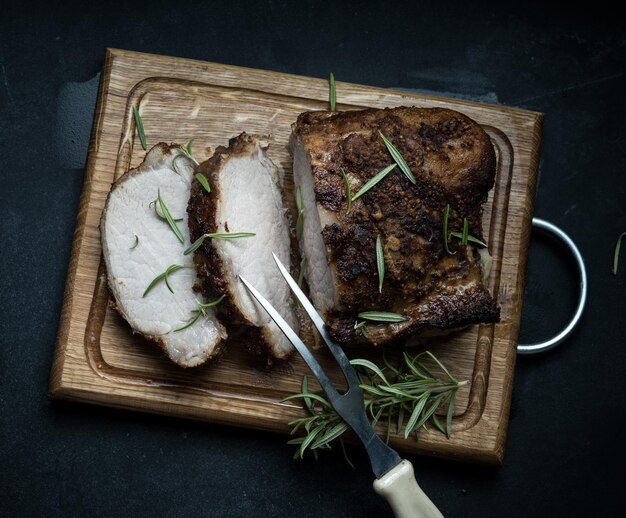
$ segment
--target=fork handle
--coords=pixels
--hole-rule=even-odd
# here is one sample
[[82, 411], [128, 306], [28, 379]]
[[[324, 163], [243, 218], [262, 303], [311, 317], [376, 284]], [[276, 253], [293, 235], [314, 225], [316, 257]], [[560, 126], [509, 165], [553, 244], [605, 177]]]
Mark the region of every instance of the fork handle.
[[374, 490], [388, 501], [394, 513], [396, 518], [444, 518], [441, 513], [419, 486], [415, 478], [412, 464], [407, 460], [402, 460], [400, 463], [380, 478], [375, 480], [373, 484]]

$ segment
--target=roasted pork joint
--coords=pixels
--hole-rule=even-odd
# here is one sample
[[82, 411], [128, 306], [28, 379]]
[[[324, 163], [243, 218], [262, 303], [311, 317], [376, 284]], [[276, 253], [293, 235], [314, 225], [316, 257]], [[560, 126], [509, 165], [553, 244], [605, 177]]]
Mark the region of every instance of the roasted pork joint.
[[[381, 344], [417, 333], [430, 333], [463, 327], [474, 323], [499, 321], [499, 308], [484, 285], [481, 255], [475, 245], [449, 234], [462, 231], [466, 220], [467, 234], [482, 241], [482, 207], [494, 182], [496, 161], [493, 147], [488, 136], [478, 124], [452, 109], [401, 108], [346, 112], [308, 112], [301, 114], [292, 129], [291, 147], [294, 163], [294, 181], [301, 194], [304, 219], [299, 243], [302, 253], [307, 259], [306, 277], [314, 305], [325, 315], [332, 337], [342, 343], [365, 341]], [[403, 321], [382, 323], [358, 318], [360, 313], [373, 311], [400, 314]], [[403, 159], [405, 163], [390, 167]], [[444, 232], [448, 240], [446, 250]]]
[[197, 168], [208, 180], [211, 187], [210, 193], [199, 184], [193, 186], [188, 211], [192, 241], [209, 233], [220, 237], [207, 237], [194, 253], [194, 261], [201, 280], [201, 289], [209, 297], [226, 296], [219, 309], [230, 322], [242, 324], [248, 327], [246, 340], [253, 352], [267, 359], [287, 359], [293, 351], [293, 347], [267, 314], [254, 300], [237, 276], [242, 275], [263, 293], [293, 327], [298, 327], [291, 303], [291, 298], [288, 286], [283, 280], [272, 258], [273, 251], [288, 268], [290, 264], [290, 236], [288, 219], [283, 205], [278, 170], [266, 153], [268, 146], [267, 139], [243, 133], [229, 141], [229, 147], [218, 147], [212, 157]]

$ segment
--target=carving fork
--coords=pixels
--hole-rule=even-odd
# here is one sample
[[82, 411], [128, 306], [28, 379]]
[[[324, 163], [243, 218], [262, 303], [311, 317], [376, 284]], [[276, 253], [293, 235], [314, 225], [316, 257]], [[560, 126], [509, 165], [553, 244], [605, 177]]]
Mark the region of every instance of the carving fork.
[[266, 311], [294, 346], [314, 374], [335, 410], [344, 421], [357, 435], [365, 447], [376, 479], [373, 484], [374, 490], [388, 501], [397, 518], [443, 518], [441, 513], [417, 484], [412, 464], [407, 460], [402, 460], [397, 452], [384, 443], [376, 434], [366, 417], [363, 393], [359, 385], [359, 378], [340, 346], [332, 341], [323, 320], [275, 254], [272, 255], [282, 275], [319, 332], [344, 374], [348, 387], [348, 391], [340, 395], [320, 365], [300, 338], [267, 300], [247, 281], [242, 276], [238, 276], [252, 295]]

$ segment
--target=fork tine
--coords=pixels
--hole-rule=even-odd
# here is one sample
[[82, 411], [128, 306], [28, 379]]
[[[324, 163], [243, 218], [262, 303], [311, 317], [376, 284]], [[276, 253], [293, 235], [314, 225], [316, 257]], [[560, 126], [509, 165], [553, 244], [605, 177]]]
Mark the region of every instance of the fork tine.
[[273, 257], [282, 275], [285, 279], [294, 294], [306, 312], [330, 350], [341, 369], [346, 379], [349, 388], [355, 387], [359, 385], [359, 379], [355, 371], [341, 347], [332, 340], [330, 336], [323, 320], [301, 289], [274, 252], [272, 252]]
[[239, 275], [240, 279], [252, 295], [265, 310], [297, 350], [318, 380], [322, 388], [329, 398], [332, 403], [339, 395], [332, 383], [321, 366], [306, 346], [295, 332], [272, 305], [269, 301], [262, 296], [243, 276]]

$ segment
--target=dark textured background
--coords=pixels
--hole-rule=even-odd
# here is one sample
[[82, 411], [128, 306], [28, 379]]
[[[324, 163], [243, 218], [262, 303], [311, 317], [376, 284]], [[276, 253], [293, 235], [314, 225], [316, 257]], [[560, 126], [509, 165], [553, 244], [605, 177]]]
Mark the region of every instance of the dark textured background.
[[[352, 471], [338, 454], [295, 462], [283, 436], [50, 400], [47, 387], [96, 92], [105, 46], [323, 77], [332, 69], [339, 80], [385, 87], [410, 88], [527, 108], [546, 113], [535, 214], [560, 226], [574, 238], [587, 261], [590, 283], [589, 303], [581, 325], [569, 341], [549, 354], [517, 361], [505, 466], [494, 468], [412, 457], [419, 481], [446, 516], [612, 516], [624, 505], [618, 469], [624, 464], [624, 347], [626, 252], [617, 278], [609, 273], [615, 239], [626, 227], [626, 107], [626, 35], [620, 15], [594, 7], [594, 13], [533, 7], [478, 6], [473, 2], [408, 2], [404, 5], [379, 2], [370, 8], [336, 2], [231, 2], [187, 4], [134, 1], [119, 7], [53, 2], [44, 7], [2, 1], [0, 8], [0, 266], [0, 516], [311, 517], [389, 517], [387, 504], [373, 493], [366, 460], [360, 449], [350, 449], [358, 471]], [[575, 303], [576, 275], [561, 249], [548, 238], [533, 234], [521, 337], [530, 340], [558, 331]]]

